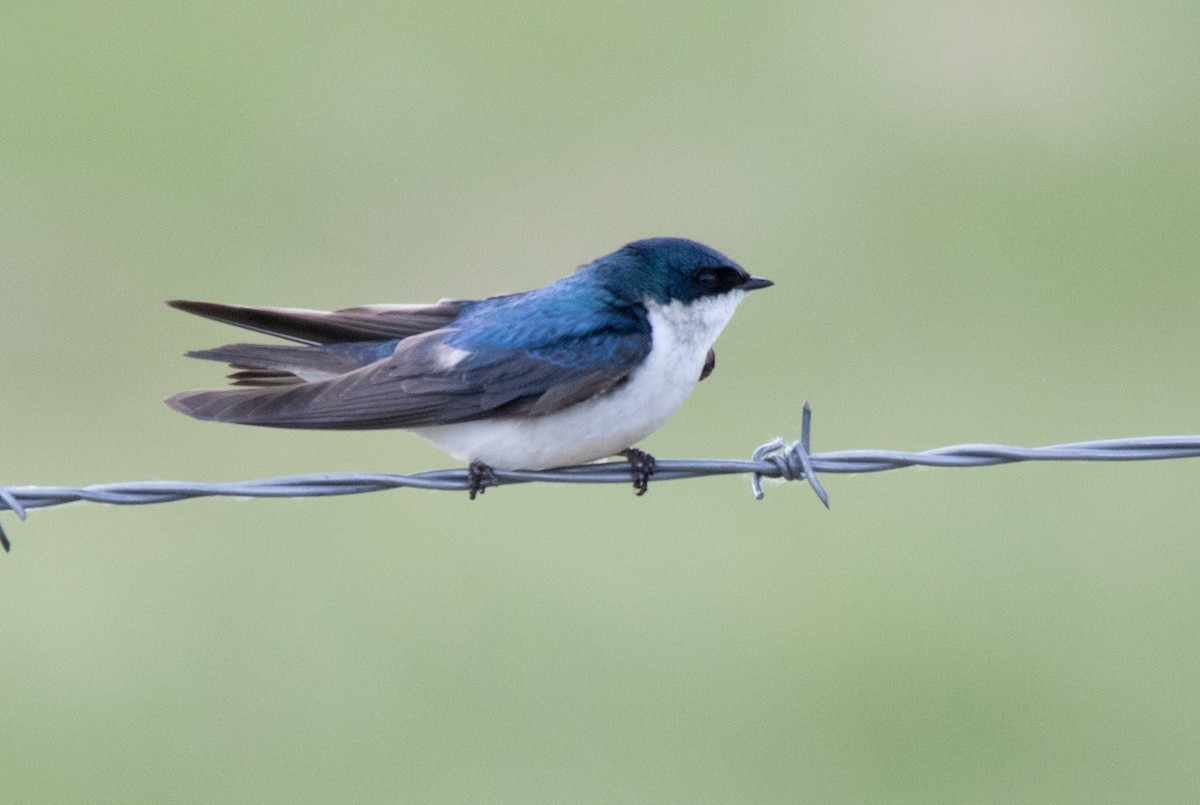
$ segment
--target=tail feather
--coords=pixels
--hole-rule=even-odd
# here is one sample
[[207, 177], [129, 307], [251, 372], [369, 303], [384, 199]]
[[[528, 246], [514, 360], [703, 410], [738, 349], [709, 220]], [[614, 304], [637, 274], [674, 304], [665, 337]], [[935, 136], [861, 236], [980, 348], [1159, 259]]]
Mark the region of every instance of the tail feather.
[[293, 384], [327, 379], [362, 367], [391, 353], [397, 342], [365, 342], [324, 346], [297, 346], [250, 344], [231, 344], [216, 348], [185, 353], [187, 357], [226, 362], [237, 372], [229, 376], [235, 385], [246, 386]]
[[258, 387], [267, 386], [295, 385], [306, 381], [293, 372], [280, 370], [268, 370], [242, 369], [226, 376], [231, 381], [230, 385], [239, 387], [254, 386]]

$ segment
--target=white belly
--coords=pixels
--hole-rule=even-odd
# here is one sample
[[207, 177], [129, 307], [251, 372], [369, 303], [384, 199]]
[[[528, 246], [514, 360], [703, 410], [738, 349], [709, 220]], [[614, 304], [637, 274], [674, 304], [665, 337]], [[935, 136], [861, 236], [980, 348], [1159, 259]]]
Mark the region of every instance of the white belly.
[[678, 303], [667, 305], [648, 304], [653, 346], [644, 363], [614, 390], [552, 414], [535, 417], [511, 417], [410, 429], [460, 460], [482, 462], [499, 469], [540, 469], [584, 463], [611, 456], [633, 445], [659, 428], [689, 395], [699, 379], [707, 353], [732, 314], [745, 292], [735, 291], [718, 298], [704, 300], [685, 306]]

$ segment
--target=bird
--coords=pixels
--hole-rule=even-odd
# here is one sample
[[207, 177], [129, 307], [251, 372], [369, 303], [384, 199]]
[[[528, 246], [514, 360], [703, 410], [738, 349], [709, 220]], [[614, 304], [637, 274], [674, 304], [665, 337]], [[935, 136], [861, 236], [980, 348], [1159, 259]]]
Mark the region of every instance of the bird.
[[773, 286], [709, 246], [685, 238], [663, 237], [635, 241], [580, 267], [568, 276], [535, 290], [472, 300], [443, 299], [433, 304], [375, 304], [330, 311], [277, 307], [255, 307], [186, 300], [167, 301], [172, 308], [292, 342], [288, 344], [239, 343], [185, 353], [189, 357], [229, 363], [232, 387], [181, 392], [165, 401], [173, 409], [200, 420], [294, 429], [406, 429], [468, 464], [470, 499], [497, 482], [494, 470], [542, 470], [622, 456], [629, 462], [637, 495], [644, 494], [655, 466], [653, 456], [633, 446], [658, 429], [715, 367], [714, 343], [747, 292]]

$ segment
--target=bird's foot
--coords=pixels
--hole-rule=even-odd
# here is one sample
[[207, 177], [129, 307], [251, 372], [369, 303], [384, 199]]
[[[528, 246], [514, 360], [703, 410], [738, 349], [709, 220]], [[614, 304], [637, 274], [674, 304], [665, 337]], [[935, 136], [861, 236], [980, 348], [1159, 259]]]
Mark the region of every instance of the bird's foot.
[[480, 461], [472, 461], [468, 468], [468, 484], [469, 498], [473, 501], [477, 494], [482, 494], [489, 486], [497, 486], [499, 482], [492, 467]]
[[641, 450], [634, 448], [628, 448], [620, 453], [629, 463], [633, 478], [633, 485], [638, 496], [644, 495], [647, 490], [650, 477], [655, 471], [656, 462], [653, 456]]

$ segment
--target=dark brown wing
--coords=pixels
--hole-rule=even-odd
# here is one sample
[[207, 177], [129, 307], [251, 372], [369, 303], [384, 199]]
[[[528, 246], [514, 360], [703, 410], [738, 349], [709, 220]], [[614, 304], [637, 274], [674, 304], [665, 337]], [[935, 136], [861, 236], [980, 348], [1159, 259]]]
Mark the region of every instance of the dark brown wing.
[[[522, 350], [489, 350], [473, 353], [450, 345], [454, 330], [438, 330], [400, 341], [392, 356], [358, 369], [323, 380], [294, 385], [185, 392], [166, 401], [172, 408], [200, 419], [287, 428], [368, 429], [438, 425], [500, 415], [545, 415], [603, 393], [621, 383], [642, 362], [651, 349], [649, 332], [598, 333], [579, 338], [573, 361], [551, 361]], [[566, 347], [558, 345], [558, 355], [565, 355]]]
[[399, 339], [447, 326], [472, 302], [448, 300], [426, 305], [371, 305], [349, 308], [330, 312], [295, 308], [250, 307], [184, 300], [173, 300], [166, 303], [173, 308], [254, 331], [312, 345], [361, 341]]

